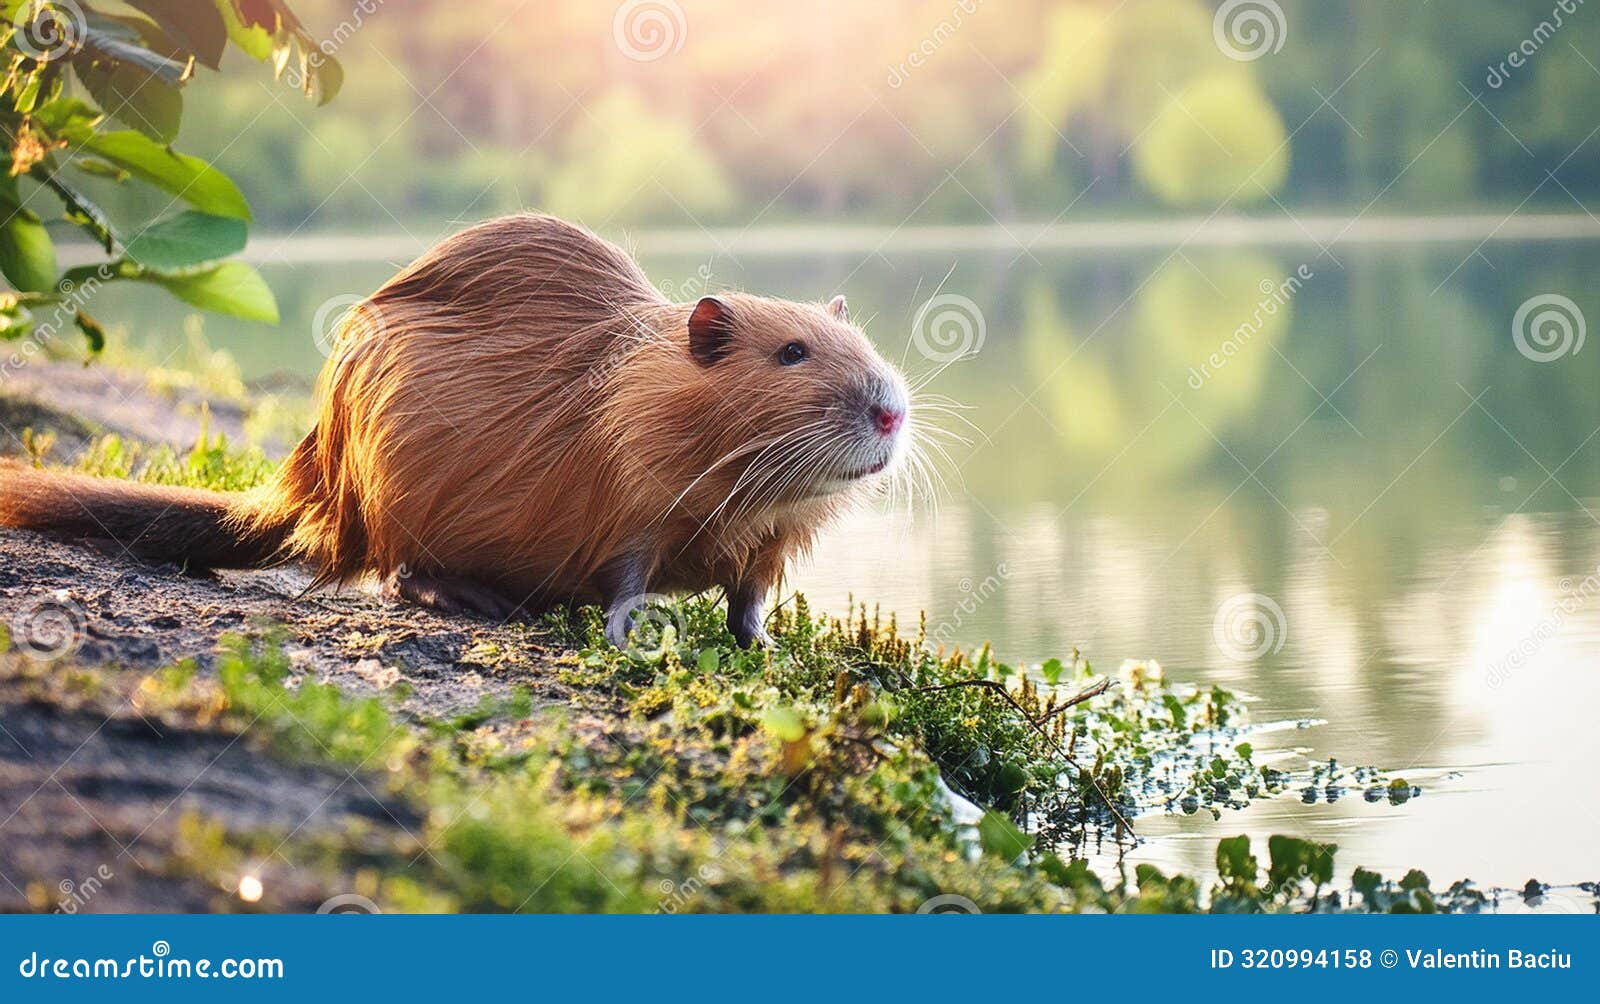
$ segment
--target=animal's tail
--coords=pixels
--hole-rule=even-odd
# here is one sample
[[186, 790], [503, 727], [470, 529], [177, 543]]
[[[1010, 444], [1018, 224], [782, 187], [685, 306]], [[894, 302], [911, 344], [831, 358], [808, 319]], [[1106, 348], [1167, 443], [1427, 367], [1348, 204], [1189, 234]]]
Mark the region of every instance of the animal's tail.
[[294, 526], [293, 518], [270, 516], [249, 497], [183, 488], [135, 484], [117, 480], [38, 470], [13, 461], [0, 461], [0, 525], [40, 531], [74, 540], [109, 543], [142, 558], [171, 561], [193, 568], [248, 568], [269, 564], [277, 557]]

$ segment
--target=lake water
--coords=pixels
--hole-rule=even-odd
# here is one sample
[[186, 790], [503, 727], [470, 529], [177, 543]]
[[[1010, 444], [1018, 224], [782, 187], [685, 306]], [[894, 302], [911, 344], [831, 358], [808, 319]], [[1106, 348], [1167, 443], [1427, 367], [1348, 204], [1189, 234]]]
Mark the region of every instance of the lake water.
[[[1098, 669], [1114, 671], [1124, 658], [1158, 659], [1173, 680], [1218, 683], [1251, 696], [1254, 721], [1319, 720], [1326, 723], [1261, 736], [1254, 745], [1383, 768], [1422, 785], [1423, 795], [1399, 807], [1352, 797], [1307, 806], [1292, 796], [1222, 816], [1149, 815], [1133, 858], [1204, 872], [1217, 836], [1289, 832], [1338, 843], [1341, 874], [1358, 864], [1392, 874], [1421, 865], [1440, 886], [1461, 877], [1517, 888], [1530, 877], [1563, 884], [1598, 879], [1600, 699], [1600, 345], [1577, 351], [1531, 338], [1520, 352], [1513, 326], [1528, 299], [1556, 293], [1600, 324], [1600, 243], [1470, 243], [1406, 245], [1081, 249], [645, 257], [651, 276], [682, 299], [730, 286], [813, 300], [842, 291], [885, 354], [964, 410], [940, 423], [971, 442], [947, 442], [943, 491], [905, 512], [865, 511], [829, 535], [794, 580], [818, 605], [838, 611], [852, 592], [910, 619], [925, 609], [931, 632], [967, 647], [990, 639], [1005, 660], [1034, 663], [1077, 646]], [[369, 292], [391, 272], [385, 263], [267, 265], [286, 317], [281, 330], [208, 319], [211, 342], [234, 352], [249, 378], [312, 374], [321, 364], [312, 321], [331, 298]], [[158, 355], [174, 336], [155, 326], [171, 307], [143, 298], [100, 311], [106, 316], [145, 315], [132, 328]]]

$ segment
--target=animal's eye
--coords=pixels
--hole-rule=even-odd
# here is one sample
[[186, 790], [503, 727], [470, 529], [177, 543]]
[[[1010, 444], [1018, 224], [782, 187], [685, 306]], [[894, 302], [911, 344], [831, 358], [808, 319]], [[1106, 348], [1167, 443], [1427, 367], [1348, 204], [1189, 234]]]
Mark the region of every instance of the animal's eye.
[[778, 360], [781, 365], [788, 366], [796, 365], [808, 358], [809, 353], [804, 343], [796, 341], [785, 345], [778, 354]]

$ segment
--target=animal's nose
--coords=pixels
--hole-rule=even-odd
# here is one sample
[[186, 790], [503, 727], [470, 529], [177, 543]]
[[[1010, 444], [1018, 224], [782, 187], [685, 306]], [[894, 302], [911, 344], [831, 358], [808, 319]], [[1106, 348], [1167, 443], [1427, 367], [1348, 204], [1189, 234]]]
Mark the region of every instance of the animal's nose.
[[869, 410], [871, 418], [880, 435], [887, 437], [892, 435], [900, 428], [905, 416], [902, 410], [887, 408], [877, 405], [872, 405]]

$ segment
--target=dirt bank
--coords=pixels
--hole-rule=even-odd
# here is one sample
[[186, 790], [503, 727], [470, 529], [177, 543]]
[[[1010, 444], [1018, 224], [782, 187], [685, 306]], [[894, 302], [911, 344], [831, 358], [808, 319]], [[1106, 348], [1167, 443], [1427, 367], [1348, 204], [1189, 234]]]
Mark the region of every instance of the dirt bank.
[[[23, 532], [0, 529], [0, 748], [0, 910], [203, 910], [240, 903], [234, 891], [173, 868], [174, 850], [195, 840], [195, 819], [231, 834], [360, 834], [360, 840], [406, 843], [416, 827], [415, 812], [378, 782], [381, 765], [354, 771], [296, 764], [262, 750], [248, 735], [192, 715], [161, 720], [140, 711], [140, 684], [151, 672], [191, 659], [203, 676], [213, 671], [222, 639], [238, 635], [279, 637], [295, 672], [354, 694], [383, 693], [415, 721], [443, 721], [520, 688], [532, 696], [534, 707], [568, 706], [573, 695], [553, 668], [561, 650], [535, 628], [445, 617], [385, 601], [369, 586], [303, 595], [309, 576], [299, 568], [199, 577]], [[22, 453], [23, 429], [55, 434], [54, 459], [68, 462], [99, 433], [182, 448], [199, 432], [202, 401], [213, 430], [239, 434], [240, 409], [190, 392], [151, 394], [138, 377], [57, 364], [35, 366], [0, 392], [1, 453]], [[334, 893], [324, 878], [297, 889], [294, 872], [285, 868], [274, 885], [276, 905], [312, 910]], [[85, 694], [79, 670], [92, 668], [103, 680]]]

